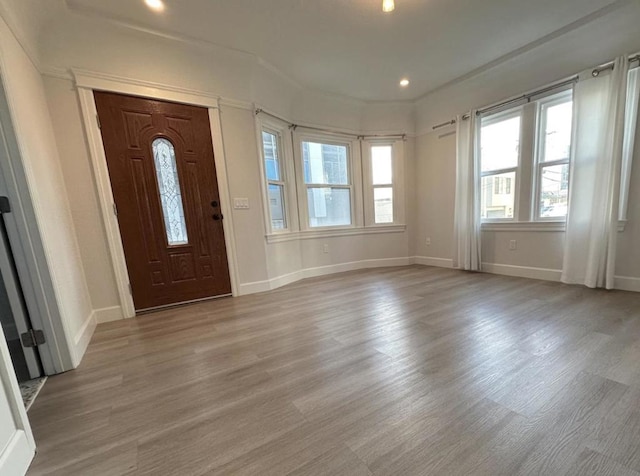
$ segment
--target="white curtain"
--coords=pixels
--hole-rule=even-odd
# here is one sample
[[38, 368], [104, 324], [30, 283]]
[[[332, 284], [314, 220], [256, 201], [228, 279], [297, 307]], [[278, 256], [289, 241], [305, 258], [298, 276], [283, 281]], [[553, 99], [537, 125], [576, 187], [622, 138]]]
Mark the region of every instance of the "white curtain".
[[591, 287], [613, 288], [617, 234], [625, 108], [626, 86], [628, 70], [628, 61], [626, 57], [620, 57], [615, 60], [613, 72], [579, 81], [574, 93], [574, 115], [575, 127], [570, 176], [569, 208], [565, 241], [562, 281], [566, 283], [581, 284]]
[[479, 183], [480, 177], [476, 141], [477, 128], [476, 121], [476, 111], [472, 110], [468, 119], [464, 120], [461, 116], [457, 117], [456, 125], [457, 139], [456, 179], [454, 226], [454, 243], [453, 258], [454, 266], [464, 270], [479, 271], [481, 267], [481, 227], [480, 204], [481, 200]]

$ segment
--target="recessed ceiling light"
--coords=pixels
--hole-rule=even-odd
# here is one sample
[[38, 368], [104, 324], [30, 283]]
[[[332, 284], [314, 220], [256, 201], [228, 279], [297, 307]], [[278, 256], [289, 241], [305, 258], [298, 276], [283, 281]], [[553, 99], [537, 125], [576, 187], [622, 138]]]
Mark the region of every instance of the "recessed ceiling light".
[[388, 13], [392, 12], [395, 8], [395, 4], [394, 0], [383, 0], [382, 5], [383, 12]]
[[410, 82], [408, 79], [404, 78], [402, 80], [401, 78], [400, 85], [401, 87], [405, 87], [409, 86]]
[[146, 5], [151, 9], [154, 11], [159, 12], [163, 11], [165, 8], [165, 6], [162, 0], [144, 0]]

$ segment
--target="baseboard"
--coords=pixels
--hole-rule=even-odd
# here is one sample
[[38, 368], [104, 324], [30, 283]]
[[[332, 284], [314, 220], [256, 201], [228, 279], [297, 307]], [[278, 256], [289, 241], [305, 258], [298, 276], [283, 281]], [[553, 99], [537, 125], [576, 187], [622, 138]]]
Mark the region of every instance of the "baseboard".
[[94, 310], [95, 317], [97, 324], [105, 323], [124, 319], [124, 315], [121, 306], [112, 306], [114, 307], [103, 308]]
[[73, 364], [75, 369], [79, 365], [84, 355], [92, 337], [97, 325], [95, 314], [93, 310], [76, 335], [74, 340], [73, 355]]
[[391, 258], [364, 260], [304, 269], [291, 273], [273, 278], [269, 280], [241, 284], [239, 288], [239, 295], [245, 295], [272, 290], [303, 279], [327, 275], [337, 273], [362, 269], [387, 267], [406, 266], [413, 263], [412, 258], [406, 257], [402, 258]]
[[640, 278], [634, 277], [629, 277], [615, 276], [614, 287], [619, 290], [627, 291], [640, 292]]
[[509, 265], [490, 263], [482, 263], [482, 271], [488, 273], [516, 277], [521, 277], [525, 278], [543, 280], [555, 282], [560, 282], [562, 271], [553, 269], [522, 266]]
[[419, 256], [415, 256], [411, 258], [413, 264], [417, 264], [426, 266], [430, 266], [448, 268], [453, 268], [453, 259], [431, 257]]
[[[354, 270], [370, 268], [404, 266], [414, 264], [446, 268], [453, 268], [453, 259], [419, 256], [405, 258], [373, 259], [305, 269], [263, 281], [241, 284], [239, 294], [244, 295], [269, 291], [303, 279]], [[560, 283], [562, 271], [555, 269], [488, 263], [482, 263], [482, 272], [500, 275], [550, 281]], [[615, 276], [615, 289], [629, 291], [640, 292], [640, 278]]]

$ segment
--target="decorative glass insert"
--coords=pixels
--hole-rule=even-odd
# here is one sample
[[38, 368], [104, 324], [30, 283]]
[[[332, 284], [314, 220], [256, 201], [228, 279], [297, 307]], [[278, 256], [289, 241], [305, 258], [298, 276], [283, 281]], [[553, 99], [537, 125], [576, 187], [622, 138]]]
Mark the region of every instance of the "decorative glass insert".
[[188, 243], [188, 239], [180, 186], [175, 155], [175, 150], [173, 144], [168, 140], [164, 138], [159, 138], [154, 140], [152, 145], [157, 179], [163, 212], [168, 244], [171, 246], [178, 245], [183, 245]]

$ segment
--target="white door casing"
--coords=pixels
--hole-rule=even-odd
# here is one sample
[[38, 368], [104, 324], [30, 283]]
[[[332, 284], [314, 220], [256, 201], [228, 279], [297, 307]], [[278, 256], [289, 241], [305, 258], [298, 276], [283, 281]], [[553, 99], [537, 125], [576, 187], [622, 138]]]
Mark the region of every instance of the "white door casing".
[[4, 476], [21, 476], [25, 474], [35, 454], [35, 444], [21, 396], [17, 380], [14, 371], [3, 331], [0, 328], [0, 474]]

